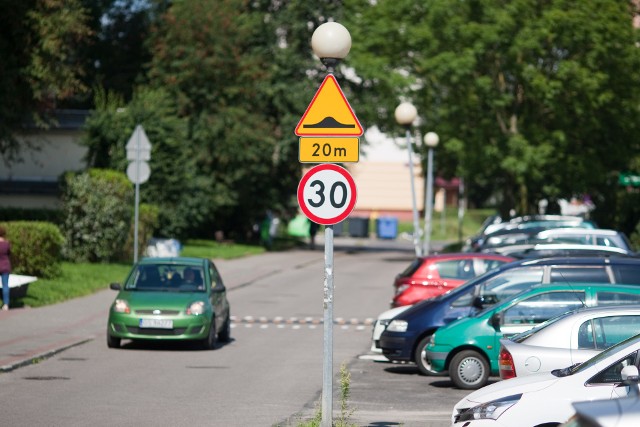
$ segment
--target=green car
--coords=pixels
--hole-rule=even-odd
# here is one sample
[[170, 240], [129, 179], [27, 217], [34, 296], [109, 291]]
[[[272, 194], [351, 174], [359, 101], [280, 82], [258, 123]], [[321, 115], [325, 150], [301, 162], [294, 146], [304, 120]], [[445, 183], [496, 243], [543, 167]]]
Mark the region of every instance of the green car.
[[585, 306], [598, 306], [640, 303], [640, 285], [568, 283], [566, 284], [538, 285], [479, 313], [472, 317], [462, 318], [438, 329], [432, 336], [425, 350], [426, 356], [434, 372], [448, 372], [453, 384], [462, 389], [477, 389], [487, 384], [490, 375], [496, 375], [500, 372], [498, 362], [501, 338], [529, 330], [538, 324], [563, 313]]
[[167, 341], [186, 340], [199, 342], [204, 349], [214, 349], [218, 340], [225, 342], [230, 340], [230, 309], [224, 284], [213, 262], [207, 259], [197, 258], [175, 257], [173, 258], [145, 258], [134, 265], [123, 286], [118, 283], [111, 283], [110, 288], [119, 292], [109, 311], [107, 334], [107, 345], [111, 348], [119, 348], [122, 339], [141, 340], [163, 340]]

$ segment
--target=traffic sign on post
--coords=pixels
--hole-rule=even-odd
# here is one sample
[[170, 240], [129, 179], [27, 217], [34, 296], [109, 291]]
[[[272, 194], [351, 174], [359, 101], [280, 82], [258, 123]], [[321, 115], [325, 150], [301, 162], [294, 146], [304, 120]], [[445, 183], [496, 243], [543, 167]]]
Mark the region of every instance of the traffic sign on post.
[[347, 170], [334, 164], [324, 164], [313, 167], [303, 176], [299, 184], [297, 192], [298, 202], [304, 214], [311, 220], [322, 225], [332, 225], [340, 222], [347, 218], [354, 208], [357, 198], [357, 192], [355, 182]]
[[332, 74], [328, 74], [325, 78], [295, 129], [296, 136], [317, 136], [321, 137], [332, 136], [361, 136], [363, 132], [362, 127], [335, 78]]
[[141, 125], [137, 125], [128, 142], [126, 145], [127, 160], [134, 161], [149, 161], [151, 156], [151, 145], [145, 132], [143, 127]]
[[126, 172], [128, 177], [135, 185], [134, 226], [134, 263], [137, 263], [138, 257], [138, 234], [139, 200], [139, 185], [146, 182], [150, 176], [150, 168], [148, 162], [151, 157], [151, 145], [142, 125], [138, 124], [129, 139], [125, 147], [126, 151], [127, 160], [131, 161], [127, 168]]

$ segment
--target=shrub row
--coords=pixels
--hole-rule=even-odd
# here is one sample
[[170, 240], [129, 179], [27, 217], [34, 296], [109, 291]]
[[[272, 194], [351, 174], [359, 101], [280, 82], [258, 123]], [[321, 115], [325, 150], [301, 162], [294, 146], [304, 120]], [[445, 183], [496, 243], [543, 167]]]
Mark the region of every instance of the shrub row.
[[62, 250], [64, 239], [59, 229], [55, 224], [43, 222], [16, 221], [3, 223], [7, 233], [7, 238], [11, 243], [11, 250], [12, 272], [16, 274], [23, 274], [47, 278], [51, 278], [59, 275], [61, 270]]
[[[123, 173], [110, 170], [91, 169], [81, 173], [70, 173], [65, 175], [61, 216], [52, 215], [52, 221], [27, 221], [30, 217], [18, 209], [7, 214], [8, 218], [22, 218], [18, 221], [7, 221], [3, 222], [12, 245], [12, 261], [13, 273], [31, 275], [46, 278], [52, 278], [60, 274], [62, 260], [67, 259], [76, 262], [94, 262], [129, 261], [133, 260], [134, 238], [134, 199], [133, 186]], [[144, 250], [145, 244], [152, 236], [158, 225], [159, 208], [153, 205], [141, 204], [139, 208], [138, 235], [139, 256]]]

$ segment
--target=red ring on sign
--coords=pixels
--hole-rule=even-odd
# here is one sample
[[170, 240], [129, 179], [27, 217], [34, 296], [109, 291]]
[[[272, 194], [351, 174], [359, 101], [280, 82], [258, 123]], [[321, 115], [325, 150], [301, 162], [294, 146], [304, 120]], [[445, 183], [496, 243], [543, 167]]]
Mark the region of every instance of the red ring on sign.
[[[302, 177], [297, 190], [297, 196], [299, 205], [305, 215], [311, 220], [322, 225], [334, 225], [346, 219], [353, 209], [356, 203], [357, 197], [357, 192], [355, 182], [349, 172], [344, 168], [334, 164], [322, 164], [312, 168]], [[304, 189], [306, 184], [316, 173], [325, 170], [329, 170], [337, 172], [345, 178], [350, 188], [351, 198], [344, 212], [333, 218], [321, 218], [311, 212], [306, 205], [304, 198]]]

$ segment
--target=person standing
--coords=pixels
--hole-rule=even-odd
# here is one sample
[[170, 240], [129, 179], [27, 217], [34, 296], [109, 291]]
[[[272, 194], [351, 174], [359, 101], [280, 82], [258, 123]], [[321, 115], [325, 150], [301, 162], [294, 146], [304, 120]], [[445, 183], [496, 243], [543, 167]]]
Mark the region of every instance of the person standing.
[[9, 310], [9, 297], [10, 293], [9, 282], [9, 275], [11, 271], [11, 265], [10, 261], [11, 247], [10, 242], [6, 238], [6, 231], [4, 227], [0, 225], [0, 272], [2, 284], [2, 295], [3, 301], [2, 310]]

